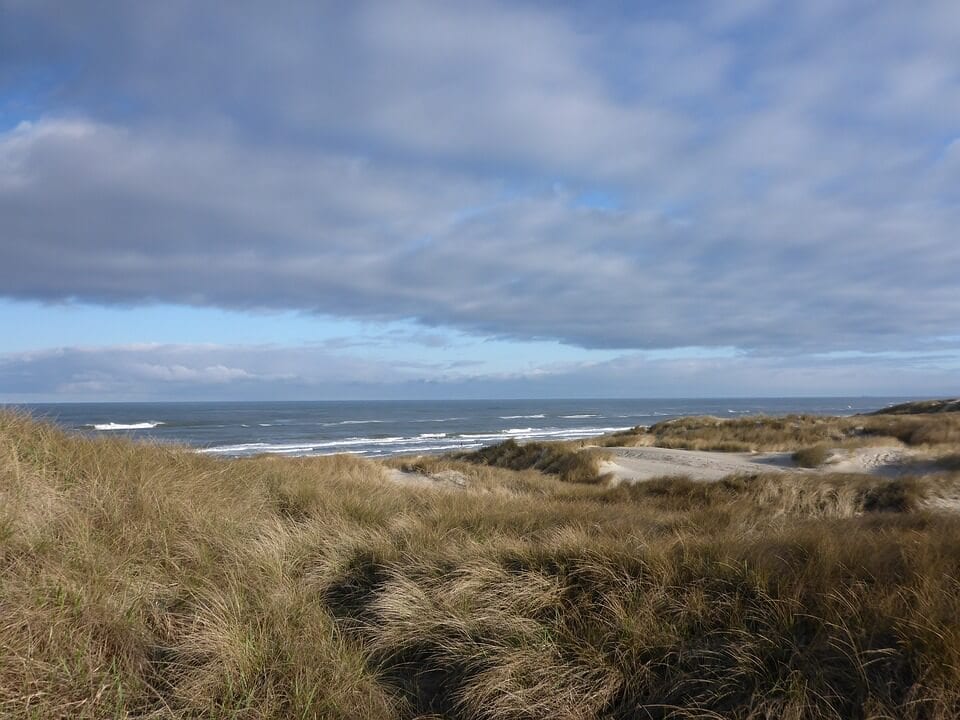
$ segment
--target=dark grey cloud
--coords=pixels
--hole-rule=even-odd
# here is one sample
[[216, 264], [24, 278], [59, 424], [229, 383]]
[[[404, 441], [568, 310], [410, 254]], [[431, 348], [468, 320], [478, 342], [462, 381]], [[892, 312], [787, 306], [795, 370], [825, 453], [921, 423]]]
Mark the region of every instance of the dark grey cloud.
[[[960, 199], [958, 11], [951, 2], [863, 4], [734, 2], [611, 18], [536, 4], [360, 3], [334, 9], [237, 4], [230, 11], [183, 2], [70, 4], [5, 2], [0, 40], [1, 82], [18, 108], [34, 107], [34, 120], [0, 133], [0, 293], [12, 298], [127, 304], [166, 302], [233, 308], [288, 308], [363, 319], [414, 319], [425, 325], [509, 338], [549, 338], [586, 347], [641, 348], [732, 346], [764, 352], [910, 347], [925, 337], [960, 334]], [[611, 202], [583, 201], [600, 191]]]

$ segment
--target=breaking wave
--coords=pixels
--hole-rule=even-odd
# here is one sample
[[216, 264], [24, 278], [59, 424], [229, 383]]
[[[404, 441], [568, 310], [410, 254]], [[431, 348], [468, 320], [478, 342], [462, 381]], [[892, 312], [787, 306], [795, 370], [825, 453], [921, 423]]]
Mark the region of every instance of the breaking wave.
[[135, 430], [151, 429], [163, 425], [163, 422], [155, 421], [148, 421], [150, 422], [128, 423], [130, 424], [116, 423], [111, 422], [107, 423], [93, 424], [92, 428], [98, 431], [112, 431]]
[[198, 449], [199, 453], [229, 456], [246, 456], [264, 453], [287, 455], [326, 455], [340, 453], [350, 453], [372, 457], [392, 455], [461, 450], [470, 450], [509, 439], [518, 440], [554, 440], [588, 438], [629, 428], [623, 427], [539, 428], [527, 427], [523, 428], [512, 428], [497, 432], [452, 434], [444, 433], [423, 433], [416, 436], [358, 437], [313, 442], [307, 441], [280, 443], [258, 442], [242, 443], [214, 446]]

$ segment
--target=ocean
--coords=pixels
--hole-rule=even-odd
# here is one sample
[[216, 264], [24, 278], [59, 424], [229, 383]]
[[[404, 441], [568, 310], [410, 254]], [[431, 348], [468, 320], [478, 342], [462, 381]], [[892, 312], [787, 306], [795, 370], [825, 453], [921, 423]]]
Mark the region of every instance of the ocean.
[[782, 415], [796, 413], [843, 415], [872, 411], [910, 398], [853, 398], [669, 399], [376, 401], [123, 403], [80, 403], [17, 405], [36, 417], [52, 421], [70, 431], [92, 436], [124, 435], [133, 439], [187, 445], [202, 453], [236, 458], [263, 453], [297, 456], [349, 453], [371, 457], [470, 450], [512, 438], [519, 441], [540, 439], [553, 440], [585, 438], [683, 416], [706, 414], [727, 418], [755, 414]]

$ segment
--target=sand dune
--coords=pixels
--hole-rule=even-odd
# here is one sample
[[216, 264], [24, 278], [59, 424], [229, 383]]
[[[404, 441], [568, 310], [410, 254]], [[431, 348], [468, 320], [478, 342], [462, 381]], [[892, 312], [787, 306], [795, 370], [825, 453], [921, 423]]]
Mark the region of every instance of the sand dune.
[[893, 477], [911, 473], [926, 473], [933, 469], [917, 452], [898, 446], [881, 446], [832, 451], [833, 455], [822, 467], [813, 470], [795, 467], [790, 453], [730, 453], [671, 449], [655, 447], [619, 447], [605, 448], [615, 457], [601, 464], [600, 471], [614, 476], [614, 482], [636, 482], [660, 477], [681, 475], [697, 481], [715, 481], [734, 474], [754, 474], [760, 472], [778, 472], [788, 470], [795, 472], [824, 472], [867, 473]]
[[746, 453], [728, 453], [670, 449], [655, 447], [636, 447], [622, 448], [606, 448], [615, 458], [601, 463], [600, 473], [610, 473], [620, 481], [635, 482], [661, 477], [682, 475], [694, 480], [705, 481], [718, 480], [729, 475], [783, 470], [791, 466], [789, 453], [754, 454]]

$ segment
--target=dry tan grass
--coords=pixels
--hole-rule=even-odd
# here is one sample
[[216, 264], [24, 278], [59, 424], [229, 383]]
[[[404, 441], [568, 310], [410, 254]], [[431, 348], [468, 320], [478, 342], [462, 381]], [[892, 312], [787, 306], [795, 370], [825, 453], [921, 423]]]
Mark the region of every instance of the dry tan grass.
[[825, 445], [815, 445], [795, 451], [792, 456], [792, 460], [798, 467], [811, 468], [816, 468], [821, 466], [831, 457], [831, 451], [829, 447]]
[[608, 457], [603, 451], [595, 449], [585, 449], [582, 442], [529, 442], [519, 443], [511, 438], [501, 443], [483, 448], [474, 452], [464, 453], [458, 457], [468, 462], [513, 470], [526, 470], [533, 469], [548, 474], [556, 475], [565, 482], [582, 483], [597, 483], [601, 481], [599, 470], [599, 463]]
[[897, 444], [953, 453], [960, 444], [960, 413], [909, 415], [877, 415], [840, 417], [805, 415], [793, 415], [782, 417], [753, 416], [733, 419], [702, 416], [679, 418], [656, 424], [647, 429], [641, 427], [600, 438], [598, 444], [608, 446], [653, 445], [666, 448], [734, 452], [758, 452], [795, 451], [814, 446], [842, 448]]
[[563, 483], [535, 471], [519, 472], [448, 459], [418, 459], [425, 470], [456, 469], [469, 479], [466, 491], [404, 487], [385, 482], [381, 465], [350, 457], [220, 461], [178, 449], [72, 438], [16, 415], [0, 414], [0, 716], [14, 718], [638, 718], [956, 718], [960, 710], [960, 517], [924, 509], [928, 495], [957, 493], [960, 474], [892, 481], [860, 476], [782, 474], [696, 484], [678, 478], [620, 487]]

